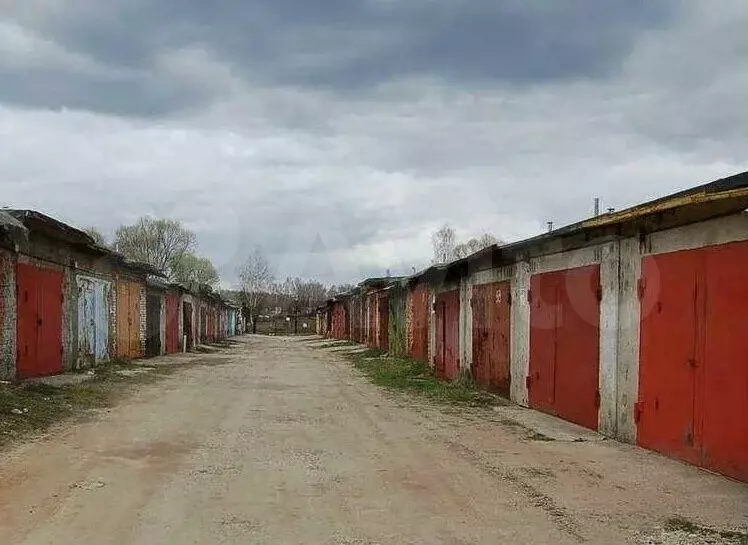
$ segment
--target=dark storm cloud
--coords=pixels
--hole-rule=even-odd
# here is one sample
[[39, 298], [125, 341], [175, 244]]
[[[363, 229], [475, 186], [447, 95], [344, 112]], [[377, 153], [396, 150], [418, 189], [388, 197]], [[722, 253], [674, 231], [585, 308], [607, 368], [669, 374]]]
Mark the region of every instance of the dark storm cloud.
[[632, 2], [625, 0], [602, 2], [573, 1], [564, 3], [511, 0], [474, 0], [466, 3], [447, 0], [323, 0], [312, 2], [301, 0], [235, 0], [218, 4], [196, 0], [124, 0], [108, 3], [106, 12], [72, 13], [39, 23], [35, 29], [68, 50], [84, 54], [111, 71], [142, 72], [139, 78], [131, 75], [108, 80], [85, 73], [66, 78], [53, 71], [47, 74], [36, 71], [17, 80], [23, 69], [6, 75], [13, 85], [0, 87], [0, 100], [54, 108], [61, 104], [126, 115], [159, 115], [195, 106], [211, 98], [183, 83], [179, 87], [160, 76], [154, 62], [161, 53], [198, 45], [230, 65], [241, 78], [264, 84], [283, 84], [319, 87], [336, 91], [362, 91], [373, 85], [406, 76], [432, 76], [462, 85], [472, 82], [532, 83], [573, 78], [602, 76], [616, 70], [640, 32], [666, 23], [672, 15], [672, 1]]

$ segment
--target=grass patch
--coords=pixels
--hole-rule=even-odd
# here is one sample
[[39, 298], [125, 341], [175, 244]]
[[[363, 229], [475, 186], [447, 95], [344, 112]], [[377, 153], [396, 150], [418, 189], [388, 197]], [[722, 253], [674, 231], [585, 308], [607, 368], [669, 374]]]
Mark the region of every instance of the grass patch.
[[357, 346], [359, 344], [354, 341], [335, 341], [326, 343], [313, 347], [319, 349], [325, 349], [343, 347]]
[[428, 364], [405, 358], [396, 358], [382, 357], [382, 350], [370, 349], [364, 352], [347, 356], [353, 361], [355, 367], [360, 370], [376, 385], [393, 390], [406, 391], [419, 394], [435, 402], [453, 405], [486, 406], [495, 404], [495, 399], [493, 395], [474, 389], [471, 381], [457, 380], [450, 382], [441, 381], [436, 378]]
[[700, 525], [680, 516], [676, 516], [667, 520], [665, 524], [665, 530], [671, 532], [682, 532], [694, 535], [699, 535], [705, 537], [719, 537], [723, 539], [728, 540], [737, 545], [748, 545], [748, 532], [743, 532], [727, 530], [720, 530]]
[[55, 423], [91, 410], [111, 406], [117, 397], [112, 387], [121, 380], [114, 373], [110, 377], [96, 376], [92, 380], [79, 384], [72, 384], [61, 386], [52, 386], [40, 383], [30, 383], [25, 385], [0, 387], [0, 445], [45, 430]]
[[202, 345], [197, 345], [192, 348], [192, 351], [196, 353], [211, 354], [219, 352], [219, 349], [209, 346], [205, 344], [200, 344]]
[[240, 344], [239, 342], [231, 340], [224, 340], [222, 341], [217, 341], [211, 342], [206, 344], [211, 347], [223, 349], [229, 349], [234, 347]]
[[355, 360], [364, 359], [362, 360], [373, 359], [378, 359], [384, 357], [385, 352], [379, 349], [375, 348], [367, 348], [367, 349], [352, 355], [355, 364]]

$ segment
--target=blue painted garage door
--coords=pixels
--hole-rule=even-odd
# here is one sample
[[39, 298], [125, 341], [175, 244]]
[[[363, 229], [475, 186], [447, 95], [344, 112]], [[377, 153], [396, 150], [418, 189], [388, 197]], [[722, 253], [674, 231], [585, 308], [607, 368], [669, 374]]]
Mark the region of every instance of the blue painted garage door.
[[78, 294], [78, 364], [90, 364], [103, 362], [109, 360], [109, 312], [111, 292], [111, 282], [91, 277], [77, 276]]

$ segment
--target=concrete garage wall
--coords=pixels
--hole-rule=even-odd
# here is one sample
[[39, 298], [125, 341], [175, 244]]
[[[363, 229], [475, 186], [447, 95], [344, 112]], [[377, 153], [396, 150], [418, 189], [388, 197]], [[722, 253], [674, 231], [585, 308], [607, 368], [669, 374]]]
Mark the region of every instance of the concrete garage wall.
[[514, 276], [512, 284], [511, 335], [511, 344], [510, 348], [511, 358], [511, 400], [523, 406], [528, 406], [528, 393], [526, 381], [529, 371], [530, 307], [526, 296], [530, 286], [530, 261], [520, 261], [514, 265]]
[[[532, 258], [529, 264], [530, 275], [538, 274], [594, 265], [600, 265], [600, 280], [602, 291], [599, 320], [599, 377], [600, 407], [598, 417], [600, 433], [611, 436], [616, 435], [617, 421], [617, 357], [618, 343], [617, 339], [619, 287], [619, 243], [615, 241], [610, 243], [594, 245], [571, 251], [558, 253]], [[523, 344], [522, 354], [523, 360], [516, 362], [522, 371], [517, 373], [520, 383], [517, 402], [526, 405], [528, 393], [525, 380], [528, 374], [530, 338], [529, 331], [529, 307], [526, 295], [519, 298], [527, 308], [526, 315], [522, 317], [526, 322], [527, 335], [516, 339]]]
[[748, 240], [748, 215], [744, 212], [649, 234], [642, 240], [632, 238], [619, 241], [620, 260], [618, 322], [616, 378], [617, 383], [616, 402], [617, 411], [615, 437], [622, 441], [634, 443], [636, 439], [636, 424], [634, 420], [634, 406], [638, 397], [639, 353], [639, 341], [641, 312], [638, 291], [638, 281], [641, 275], [641, 261], [644, 256], [699, 248], [733, 242]]
[[639, 335], [640, 312], [637, 286], [641, 271], [641, 256], [639, 248], [639, 239], [627, 238], [619, 242], [619, 280], [618, 331], [616, 342], [616, 351], [617, 355], [615, 375], [616, 379], [616, 425], [615, 436], [625, 442], [636, 443], [636, 425], [634, 421], [634, 405], [637, 399], [638, 387]]
[[11, 380], [15, 379], [16, 361], [16, 317], [15, 260], [12, 254], [6, 250], [0, 249], [0, 380]]

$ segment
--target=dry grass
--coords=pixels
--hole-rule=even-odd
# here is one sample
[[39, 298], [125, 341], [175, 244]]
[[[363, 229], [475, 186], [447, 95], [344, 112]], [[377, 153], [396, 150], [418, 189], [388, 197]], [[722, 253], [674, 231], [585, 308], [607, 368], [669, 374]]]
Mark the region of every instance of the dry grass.
[[201, 359], [183, 363], [159, 364], [149, 367], [118, 360], [95, 367], [93, 377], [81, 383], [54, 386], [38, 382], [30, 382], [18, 385], [0, 385], [0, 445], [22, 440], [46, 430], [56, 424], [69, 419], [85, 417], [96, 410], [114, 406], [120, 400], [133, 392], [140, 386], [157, 382], [179, 371], [198, 366], [223, 364], [223, 360], [212, 361]]
[[370, 349], [364, 352], [347, 355], [353, 362], [356, 368], [362, 371], [373, 383], [388, 389], [411, 392], [425, 397], [438, 403], [452, 405], [477, 406], [488, 406], [497, 404], [497, 398], [493, 395], [475, 388], [472, 381], [463, 376], [451, 382], [439, 380], [434, 374], [428, 364], [407, 358], [397, 358], [383, 357], [382, 352], [376, 349]]

